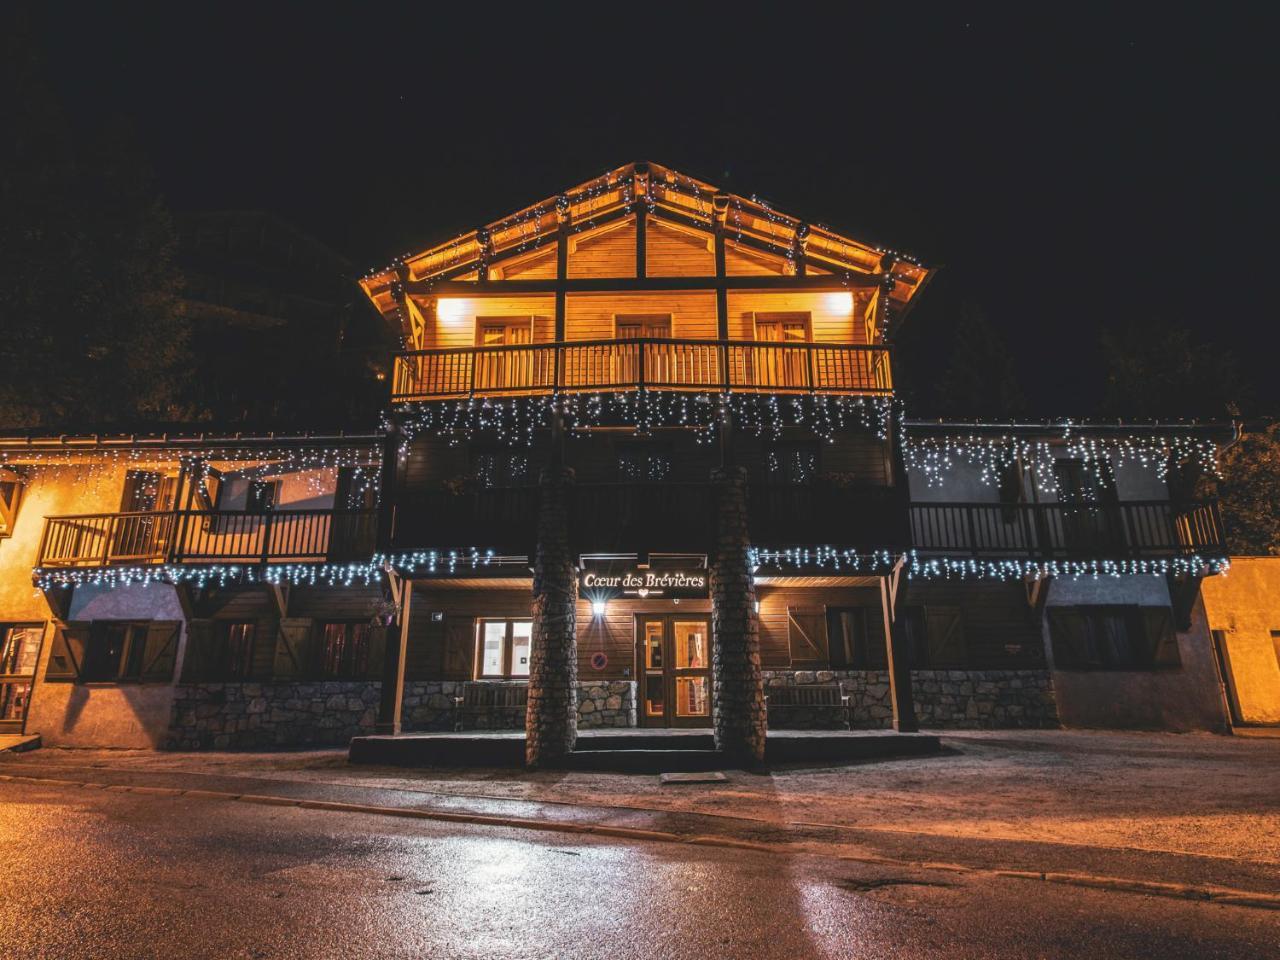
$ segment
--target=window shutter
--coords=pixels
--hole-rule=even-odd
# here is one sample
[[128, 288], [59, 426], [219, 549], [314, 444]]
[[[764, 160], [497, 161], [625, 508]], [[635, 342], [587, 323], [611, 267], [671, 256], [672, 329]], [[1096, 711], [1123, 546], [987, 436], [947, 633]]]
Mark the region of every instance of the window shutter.
[[45, 674], [45, 680], [52, 682], [60, 681], [71, 682], [78, 680], [84, 660], [90, 633], [90, 624], [86, 622], [72, 622], [64, 624], [55, 624], [50, 655]]
[[1086, 637], [1086, 626], [1083, 614], [1079, 610], [1063, 607], [1048, 607], [1048, 618], [1055, 665], [1060, 668], [1079, 668], [1087, 665], [1089, 660]]
[[825, 608], [802, 608], [788, 607], [789, 644], [792, 666], [800, 664], [826, 664], [829, 658]]
[[963, 633], [963, 621], [961, 611], [958, 607], [927, 606], [926, 611], [926, 632], [928, 648], [927, 662], [930, 667], [964, 666], [966, 659], [966, 652]]
[[445, 630], [443, 678], [454, 680], [471, 680], [475, 669], [475, 627], [473, 618], [448, 619]]
[[1152, 651], [1152, 663], [1154, 667], [1177, 668], [1181, 666], [1181, 662], [1176, 633], [1174, 629], [1171, 607], [1143, 607], [1142, 612], [1147, 648]]
[[215, 622], [208, 619], [193, 619], [187, 625], [187, 641], [181, 678], [183, 682], [189, 682], [212, 679], [214, 630]]
[[148, 624], [140, 676], [141, 680], [151, 682], [172, 682], [176, 660], [179, 634], [181, 626], [181, 621], [153, 621]]
[[312, 621], [308, 618], [286, 618], [279, 621], [276, 633], [277, 638], [273, 668], [273, 676], [284, 678], [299, 678], [315, 672], [315, 666], [311, 657]]

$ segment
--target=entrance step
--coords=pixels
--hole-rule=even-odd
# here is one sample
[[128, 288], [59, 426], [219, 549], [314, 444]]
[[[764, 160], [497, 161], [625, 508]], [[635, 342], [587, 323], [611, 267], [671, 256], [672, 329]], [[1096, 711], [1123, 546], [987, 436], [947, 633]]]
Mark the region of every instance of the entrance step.
[[576, 749], [565, 760], [562, 766], [567, 769], [583, 771], [604, 771], [630, 773], [698, 772], [724, 769], [726, 762], [724, 756], [713, 749]]
[[665, 750], [669, 751], [714, 750], [714, 737], [712, 732], [655, 730], [646, 732], [611, 733], [602, 731], [584, 731], [579, 734], [576, 750], [601, 751]]

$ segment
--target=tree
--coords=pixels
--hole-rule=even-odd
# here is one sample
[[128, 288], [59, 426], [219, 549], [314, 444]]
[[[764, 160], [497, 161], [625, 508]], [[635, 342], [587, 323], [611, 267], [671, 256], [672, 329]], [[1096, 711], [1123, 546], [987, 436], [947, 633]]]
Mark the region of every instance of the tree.
[[1101, 411], [1104, 415], [1125, 419], [1221, 419], [1238, 411], [1248, 394], [1237, 360], [1230, 352], [1204, 344], [1193, 343], [1191, 331], [1185, 327], [1141, 324], [1118, 330], [1104, 329], [1101, 335], [1101, 347], [1106, 379]]
[[1280, 423], [1271, 423], [1263, 429], [1245, 432], [1239, 440], [1222, 453], [1220, 467], [1223, 477], [1216, 485], [1221, 504], [1230, 554], [1251, 556], [1280, 555]]
[[182, 375], [189, 331], [179, 297], [180, 277], [173, 265], [175, 237], [167, 211], [156, 193], [146, 164], [129, 145], [129, 130], [118, 122], [83, 145], [76, 142], [48, 85], [22, 14], [12, 10], [0, 32], [4, 79], [0, 95], [0, 124], [5, 132], [0, 144], [0, 363], [6, 375], [0, 379], [0, 427], [64, 428], [71, 423], [86, 425], [174, 419], [186, 413]]
[[1025, 412], [1026, 401], [1016, 373], [1017, 368], [1004, 340], [979, 307], [970, 302], [963, 302], [956, 327], [949, 361], [941, 380], [940, 391], [940, 405], [948, 415], [988, 419], [1006, 419]]

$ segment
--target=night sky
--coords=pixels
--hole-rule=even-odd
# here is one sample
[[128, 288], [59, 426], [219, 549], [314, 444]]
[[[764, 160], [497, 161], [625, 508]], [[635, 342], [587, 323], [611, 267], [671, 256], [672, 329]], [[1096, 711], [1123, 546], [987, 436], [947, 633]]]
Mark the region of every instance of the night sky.
[[689, 4], [645, 4], [560, 14], [549, 5], [524, 4], [516, 16], [496, 4], [372, 6], [335, 16], [315, 4], [271, 7], [53, 3], [37, 14], [41, 43], [62, 102], [79, 123], [118, 113], [130, 118], [174, 209], [263, 208], [290, 219], [364, 268], [499, 216], [626, 161], [651, 159], [857, 236], [903, 249], [944, 268], [910, 320], [922, 370], [943, 363], [959, 303], [972, 300], [986, 312], [1024, 366], [1023, 385], [1043, 415], [1087, 412], [1096, 395], [1097, 330], [1137, 321], [1182, 324], [1241, 355], [1263, 412], [1280, 411], [1280, 389], [1270, 379], [1280, 329], [1269, 295], [1275, 207], [1275, 56], [1266, 46], [1270, 25], [1238, 16], [1182, 19], [1087, 14], [1033, 21], [978, 11], [828, 14], [815, 5], [719, 5], [703, 17]]

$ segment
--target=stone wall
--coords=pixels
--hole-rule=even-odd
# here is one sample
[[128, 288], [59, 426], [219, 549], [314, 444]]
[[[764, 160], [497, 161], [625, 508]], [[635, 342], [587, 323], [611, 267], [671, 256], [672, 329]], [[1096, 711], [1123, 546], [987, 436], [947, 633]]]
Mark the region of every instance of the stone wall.
[[320, 681], [306, 682], [180, 684], [175, 687], [169, 732], [163, 743], [164, 749], [191, 750], [214, 749], [257, 749], [275, 747], [344, 745], [354, 736], [373, 732], [380, 692], [380, 683], [360, 681]]
[[[1051, 728], [1060, 726], [1049, 672], [1045, 670], [915, 670], [912, 675], [916, 714], [922, 728]], [[799, 685], [839, 683], [843, 691], [850, 695], [855, 729], [887, 729], [893, 726], [888, 671], [786, 671], [765, 671], [766, 694], [773, 688]], [[836, 729], [845, 725], [838, 710], [825, 708], [770, 707], [771, 728]]]
[[[345, 746], [353, 736], [373, 734], [381, 683], [365, 681], [318, 681], [314, 682], [200, 683], [176, 685], [170, 724], [162, 748], [178, 750], [243, 749], [308, 746]], [[402, 719], [404, 731], [445, 731], [454, 729], [454, 698], [461, 695], [467, 681], [420, 681], [405, 683]], [[599, 681], [578, 683], [579, 727], [630, 727], [636, 725], [636, 685], [634, 681]], [[524, 713], [511, 717], [471, 718], [468, 729], [524, 729]]]

